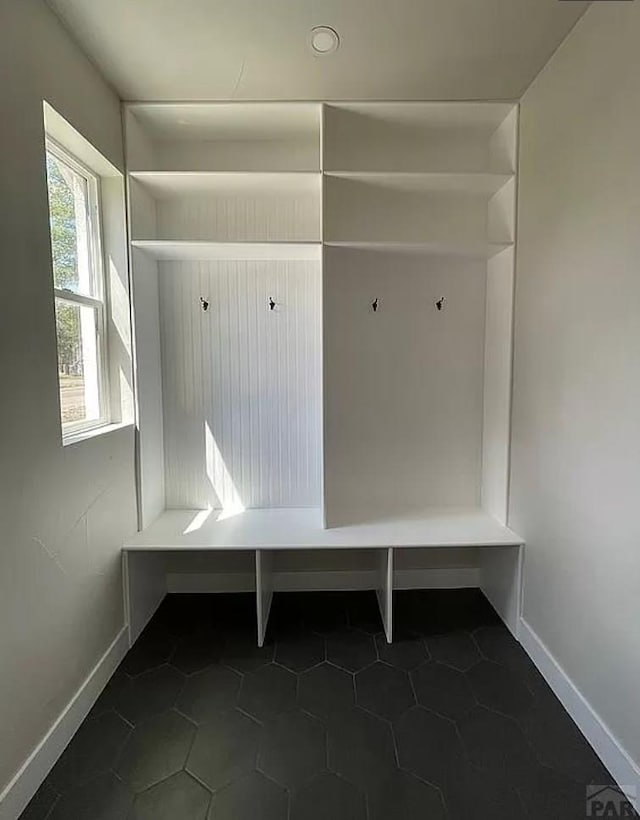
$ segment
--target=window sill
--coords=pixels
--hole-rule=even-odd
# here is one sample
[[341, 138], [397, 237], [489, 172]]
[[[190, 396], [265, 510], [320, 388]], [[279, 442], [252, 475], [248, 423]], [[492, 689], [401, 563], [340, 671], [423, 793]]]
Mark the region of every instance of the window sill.
[[133, 422], [119, 422], [108, 424], [86, 430], [79, 431], [75, 433], [63, 436], [63, 446], [73, 445], [78, 443], [129, 428], [133, 428]]

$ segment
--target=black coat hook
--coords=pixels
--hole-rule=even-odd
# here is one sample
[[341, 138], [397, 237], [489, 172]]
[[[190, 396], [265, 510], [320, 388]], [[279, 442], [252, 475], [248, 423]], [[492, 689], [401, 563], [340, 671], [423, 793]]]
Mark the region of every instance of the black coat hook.
[[276, 308], [277, 304], [273, 299], [274, 298], [270, 297], [268, 302], [269, 308], [272, 311]]
[[438, 311], [442, 311], [444, 307], [446, 300], [446, 299], [443, 295], [440, 299], [435, 302], [435, 305]]
[[209, 301], [203, 297], [200, 297], [200, 301], [202, 309], [204, 312], [208, 311], [209, 307]]
[[373, 312], [377, 312], [379, 304], [379, 299], [377, 298], [371, 303], [371, 307], [373, 311]]

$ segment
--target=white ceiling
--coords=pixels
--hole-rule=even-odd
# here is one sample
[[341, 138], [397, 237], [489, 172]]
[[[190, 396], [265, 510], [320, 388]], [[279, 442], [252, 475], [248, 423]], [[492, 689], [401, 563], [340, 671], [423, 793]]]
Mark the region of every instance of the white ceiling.
[[[590, 3], [564, 0], [47, 0], [107, 77], [126, 100], [301, 99], [507, 99], [519, 97]], [[340, 33], [341, 47], [334, 55], [315, 57], [308, 45], [309, 30], [316, 25], [330, 25]]]

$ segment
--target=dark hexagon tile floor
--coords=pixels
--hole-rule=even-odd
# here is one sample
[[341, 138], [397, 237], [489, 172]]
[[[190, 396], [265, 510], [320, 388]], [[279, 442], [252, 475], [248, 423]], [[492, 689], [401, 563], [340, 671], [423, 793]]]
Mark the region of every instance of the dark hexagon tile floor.
[[254, 595], [169, 595], [111, 680], [20, 820], [302, 820], [486, 820], [579, 820], [585, 817], [586, 786], [615, 784], [527, 656], [478, 590], [413, 591], [395, 594], [395, 643], [386, 644], [374, 593], [278, 593], [274, 599], [266, 646], [256, 648]]

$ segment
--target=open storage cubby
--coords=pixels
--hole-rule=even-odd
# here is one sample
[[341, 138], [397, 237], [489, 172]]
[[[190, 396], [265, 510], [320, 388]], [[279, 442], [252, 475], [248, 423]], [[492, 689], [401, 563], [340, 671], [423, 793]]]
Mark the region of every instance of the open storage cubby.
[[[130, 104], [125, 111], [138, 393], [138, 456], [141, 533], [126, 546], [130, 590], [145, 590], [135, 618], [136, 631], [165, 591], [218, 589], [228, 583], [255, 588], [259, 639], [263, 640], [274, 589], [376, 588], [387, 638], [392, 636], [392, 589], [423, 584], [481, 585], [504, 617], [512, 615], [521, 540], [507, 526], [518, 106], [508, 103], [237, 103]], [[253, 550], [255, 560], [226, 558], [217, 570], [206, 571], [202, 551], [234, 553]], [[165, 561], [167, 550], [181, 556], [179, 572]], [[224, 568], [241, 560], [245, 580]]]

